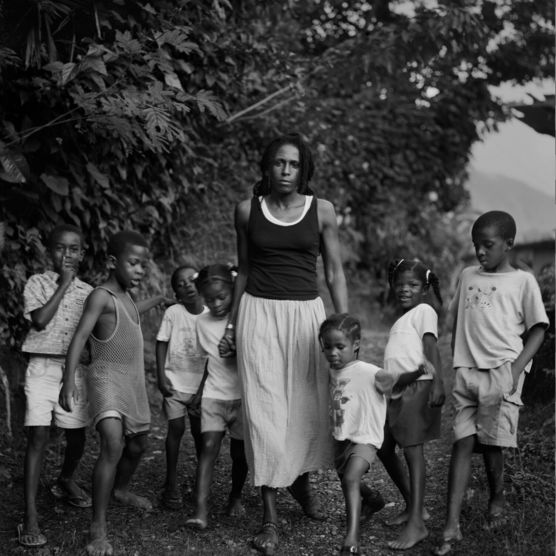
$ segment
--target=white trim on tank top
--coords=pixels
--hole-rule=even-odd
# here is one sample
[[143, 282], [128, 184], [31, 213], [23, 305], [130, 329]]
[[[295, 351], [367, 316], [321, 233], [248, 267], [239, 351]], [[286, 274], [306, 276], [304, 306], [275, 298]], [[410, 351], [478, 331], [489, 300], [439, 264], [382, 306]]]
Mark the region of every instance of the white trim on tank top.
[[261, 207], [263, 214], [267, 220], [274, 224], [281, 226], [291, 226], [299, 223], [304, 217], [307, 213], [311, 205], [312, 200], [314, 196], [309, 196], [305, 195], [305, 204], [302, 213], [298, 219], [292, 222], [284, 222], [278, 219], [271, 214], [268, 208], [265, 200], [263, 196], [259, 196]]

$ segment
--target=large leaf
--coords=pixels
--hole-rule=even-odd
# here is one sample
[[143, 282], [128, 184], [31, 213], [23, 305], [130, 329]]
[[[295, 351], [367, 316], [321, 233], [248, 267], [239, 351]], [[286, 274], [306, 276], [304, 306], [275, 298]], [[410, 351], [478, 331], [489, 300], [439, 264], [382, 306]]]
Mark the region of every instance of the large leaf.
[[69, 183], [67, 179], [63, 177], [59, 176], [53, 176], [44, 173], [40, 175], [40, 178], [47, 187], [54, 192], [61, 196], [67, 196], [69, 193]]

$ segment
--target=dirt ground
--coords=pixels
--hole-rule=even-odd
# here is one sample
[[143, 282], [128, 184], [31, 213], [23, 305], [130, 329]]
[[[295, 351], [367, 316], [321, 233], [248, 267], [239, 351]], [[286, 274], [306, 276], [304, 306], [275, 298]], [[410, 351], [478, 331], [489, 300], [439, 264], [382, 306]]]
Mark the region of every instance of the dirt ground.
[[[261, 507], [257, 490], [247, 485], [244, 492], [245, 517], [231, 519], [220, 514], [228, 493], [230, 466], [227, 441], [218, 460], [212, 492], [213, 511], [209, 528], [201, 532], [184, 529], [183, 523], [192, 510], [191, 492], [194, 480], [195, 462], [191, 440], [187, 432], [184, 438], [179, 466], [185, 503], [182, 511], [173, 512], [161, 508], [159, 499], [165, 471], [164, 442], [166, 428], [158, 395], [153, 395], [153, 423], [150, 449], [137, 471], [133, 489], [150, 497], [156, 505], [151, 512], [144, 513], [112, 505], [109, 511], [109, 532], [116, 554], [139, 556], [154, 555], [256, 555], [249, 542], [261, 522]], [[509, 451], [507, 459], [506, 487], [509, 523], [494, 534], [483, 531], [487, 500], [487, 489], [481, 458], [476, 456], [462, 517], [463, 540], [452, 553], [456, 555], [554, 555], [554, 412], [551, 404], [545, 407], [524, 410], [521, 419], [520, 451]], [[82, 553], [90, 518], [90, 510], [79, 510], [54, 500], [47, 488], [55, 479], [61, 460], [63, 441], [60, 435], [53, 436], [44, 470], [39, 496], [40, 523], [49, 541], [44, 548], [27, 550], [17, 544], [16, 527], [22, 518], [24, 432], [20, 422], [14, 432], [16, 439], [11, 441], [0, 435], [0, 485], [2, 494], [0, 518], [0, 554], [11, 555], [22, 554], [72, 556]], [[312, 480], [326, 504], [328, 519], [323, 522], [314, 522], [307, 518], [285, 490], [278, 494], [281, 544], [277, 555], [321, 555], [336, 554], [343, 540], [345, 511], [339, 481], [332, 470], [312, 474]], [[446, 483], [451, 441], [450, 430], [453, 414], [452, 404], [448, 402], [444, 407], [442, 438], [426, 446], [427, 473], [426, 505], [431, 515], [428, 538], [406, 553], [410, 555], [428, 554], [439, 541], [445, 510]], [[403, 501], [378, 461], [366, 476], [366, 481], [381, 492], [387, 501], [387, 507], [362, 527], [361, 552], [368, 555], [394, 554], [385, 543], [395, 537], [398, 531], [385, 525], [383, 520], [401, 510]], [[98, 450], [96, 435], [92, 429], [88, 437], [87, 449], [78, 473], [78, 481], [89, 490], [92, 466]], [[366, 331], [362, 359], [380, 363], [387, 333]], [[449, 349], [446, 342], [441, 342], [441, 351], [446, 369], [447, 389], [451, 383]]]

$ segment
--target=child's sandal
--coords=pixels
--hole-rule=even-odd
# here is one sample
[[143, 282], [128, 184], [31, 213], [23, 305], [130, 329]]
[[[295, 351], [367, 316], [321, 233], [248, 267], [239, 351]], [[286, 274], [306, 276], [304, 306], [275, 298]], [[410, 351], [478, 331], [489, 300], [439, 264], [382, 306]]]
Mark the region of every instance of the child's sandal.
[[353, 554], [360, 555], [359, 548], [358, 546], [352, 545], [350, 546], [342, 546], [341, 550], [340, 551], [340, 555], [346, 555]]
[[261, 529], [252, 540], [253, 547], [266, 556], [273, 556], [278, 544], [278, 526], [273, 522], [264, 522]]

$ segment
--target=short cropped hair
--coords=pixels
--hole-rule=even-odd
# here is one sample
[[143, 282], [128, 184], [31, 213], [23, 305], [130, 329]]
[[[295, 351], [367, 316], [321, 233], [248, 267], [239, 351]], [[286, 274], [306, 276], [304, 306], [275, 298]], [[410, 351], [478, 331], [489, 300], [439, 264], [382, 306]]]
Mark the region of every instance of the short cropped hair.
[[516, 224], [514, 218], [507, 212], [494, 210], [484, 213], [477, 218], [473, 225], [471, 234], [473, 238], [478, 231], [491, 226], [496, 228], [500, 236], [504, 239], [509, 239], [514, 240], [516, 233]]
[[80, 228], [73, 225], [67, 224], [60, 224], [55, 227], [49, 234], [48, 238], [47, 243], [48, 248], [52, 248], [54, 244], [59, 238], [63, 233], [73, 233], [79, 236], [82, 248], [84, 245], [84, 241], [83, 234]]
[[291, 145], [297, 148], [299, 152], [300, 162], [300, 167], [298, 188], [298, 192], [305, 195], [311, 195], [312, 192], [308, 184], [312, 177], [314, 172], [314, 164], [312, 155], [308, 145], [298, 133], [292, 133], [277, 137], [267, 145], [260, 162], [260, 167], [262, 178], [254, 187], [253, 192], [255, 196], [266, 195], [270, 193], [270, 183], [268, 174], [277, 152], [279, 148], [285, 145]]
[[107, 254], [117, 257], [121, 255], [129, 245], [135, 245], [148, 248], [148, 244], [145, 238], [138, 232], [128, 230], [124, 230], [116, 233], [109, 239], [107, 247]]

